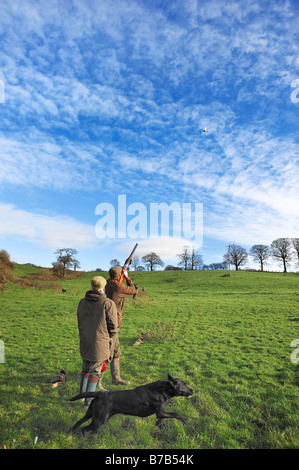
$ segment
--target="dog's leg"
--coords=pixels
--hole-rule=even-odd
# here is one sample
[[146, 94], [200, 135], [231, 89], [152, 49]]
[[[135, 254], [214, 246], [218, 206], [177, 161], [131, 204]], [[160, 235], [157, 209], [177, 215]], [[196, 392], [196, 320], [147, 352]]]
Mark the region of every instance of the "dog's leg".
[[81, 431], [84, 437], [86, 437], [86, 436], [89, 431], [96, 432], [98, 428], [98, 427], [93, 420], [90, 424], [81, 429]]
[[72, 427], [72, 431], [78, 428], [79, 426], [92, 417], [92, 415], [91, 408], [89, 407], [84, 417], [77, 421], [77, 423]]
[[91, 423], [87, 426], [81, 429], [83, 436], [87, 436], [87, 432], [92, 431], [90, 432], [95, 433], [98, 429], [100, 426], [104, 425], [107, 420], [111, 417], [109, 416], [108, 416], [102, 419], [93, 419]]
[[185, 425], [188, 421], [188, 418], [179, 414], [175, 412], [167, 412], [163, 410], [160, 410], [160, 411], [156, 413], [157, 420], [155, 424], [158, 426], [160, 425], [163, 419], [168, 418], [173, 418], [178, 419], [184, 423]]
[[86, 436], [89, 431], [93, 432], [94, 434], [98, 429], [99, 427], [103, 425], [110, 419], [112, 415], [110, 414], [108, 410], [103, 410], [99, 413], [97, 409], [93, 411], [92, 422], [87, 426], [81, 429], [83, 436]]

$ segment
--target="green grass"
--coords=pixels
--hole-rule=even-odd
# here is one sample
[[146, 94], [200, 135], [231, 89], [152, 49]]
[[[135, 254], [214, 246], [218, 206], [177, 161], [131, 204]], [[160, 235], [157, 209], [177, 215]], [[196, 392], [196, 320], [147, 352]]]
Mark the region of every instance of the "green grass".
[[[230, 280], [223, 272], [189, 272], [158, 272], [132, 273], [132, 277], [140, 287], [145, 286], [147, 295], [127, 300], [120, 337], [122, 351], [121, 370], [123, 378], [131, 380], [131, 387], [165, 378], [168, 372], [186, 381], [196, 392], [191, 399], [173, 398], [166, 409], [177, 411], [190, 417], [187, 426], [176, 420], [166, 420], [160, 428], [155, 427], [155, 417], [139, 418], [121, 415], [114, 416], [97, 434], [84, 439], [80, 432], [70, 433], [70, 427], [86, 412], [81, 402], [70, 403], [67, 399], [77, 393], [81, 367], [81, 359], [79, 354], [76, 309], [79, 300], [88, 288], [93, 273], [85, 273], [73, 280], [53, 281], [67, 289], [66, 295], [58, 289], [27, 288], [10, 283], [0, 293], [0, 339], [5, 343], [5, 363], [0, 364], [1, 396], [0, 403], [0, 444], [12, 448], [30, 448], [53, 449], [57, 448], [146, 449], [256, 448], [299, 448], [298, 365], [291, 362], [291, 341], [299, 337], [299, 274], [233, 272]], [[61, 368], [67, 369], [67, 382], [55, 389], [50, 388], [47, 379], [56, 375]], [[21, 278], [29, 274], [38, 273], [38, 269], [19, 266], [13, 272]], [[133, 347], [133, 343], [141, 333], [151, 332], [150, 338], [143, 344]], [[102, 381], [106, 388], [113, 389], [109, 368]]]

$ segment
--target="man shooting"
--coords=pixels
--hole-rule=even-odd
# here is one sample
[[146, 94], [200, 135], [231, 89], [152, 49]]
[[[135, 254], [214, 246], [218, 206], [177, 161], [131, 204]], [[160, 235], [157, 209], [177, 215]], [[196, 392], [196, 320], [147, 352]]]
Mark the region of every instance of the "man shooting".
[[[118, 328], [120, 329], [122, 324], [123, 314], [122, 312], [124, 307], [125, 297], [133, 295], [137, 293], [137, 287], [131, 280], [128, 275], [127, 268], [131, 261], [134, 250], [135, 251], [137, 244], [126, 262], [123, 268], [120, 266], [115, 266], [110, 269], [109, 272], [110, 279], [108, 279], [105, 289], [106, 296], [110, 299], [114, 301], [116, 306], [118, 319]], [[115, 334], [112, 339], [111, 355], [112, 359], [110, 364], [112, 379], [112, 383], [115, 385], [127, 385], [131, 382], [122, 380], [120, 376], [120, 372], [119, 357], [121, 352], [118, 334]], [[127, 286], [122, 282], [126, 279]]]

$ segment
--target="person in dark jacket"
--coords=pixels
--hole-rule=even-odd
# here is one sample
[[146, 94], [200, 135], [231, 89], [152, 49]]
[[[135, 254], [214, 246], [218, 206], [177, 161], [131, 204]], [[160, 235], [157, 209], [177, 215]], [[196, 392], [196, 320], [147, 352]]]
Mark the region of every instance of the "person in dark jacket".
[[[84, 298], [80, 300], [77, 311], [77, 315], [80, 344], [80, 354], [83, 359], [80, 386], [80, 393], [95, 391], [98, 384], [102, 378], [102, 370], [104, 365], [112, 360], [113, 356], [112, 342], [114, 336], [119, 332], [117, 310], [114, 302], [106, 297], [105, 291], [106, 281], [102, 276], [96, 276], [91, 281], [91, 289], [86, 293]], [[92, 399], [86, 399], [84, 404], [88, 405]]]
[[[125, 271], [125, 275], [127, 286], [123, 283], [119, 282], [122, 272], [122, 268], [119, 266], [115, 266], [109, 270], [110, 279], [108, 279], [105, 289], [105, 292], [108, 298], [114, 301], [117, 309], [118, 321], [118, 327], [120, 331], [122, 323], [125, 297], [133, 295], [137, 293], [137, 289], [135, 285], [129, 277], [127, 271]], [[112, 379], [112, 383], [115, 385], [129, 385], [130, 381], [124, 381], [120, 376], [120, 372], [119, 357], [121, 352], [118, 334], [115, 334], [112, 340], [112, 345], [113, 355], [110, 364]]]

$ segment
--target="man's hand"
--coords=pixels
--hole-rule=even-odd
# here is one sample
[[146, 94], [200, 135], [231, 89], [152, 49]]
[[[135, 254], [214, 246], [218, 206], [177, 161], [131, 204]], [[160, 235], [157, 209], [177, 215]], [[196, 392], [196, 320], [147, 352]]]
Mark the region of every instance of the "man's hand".
[[124, 267], [124, 268], [123, 272], [126, 279], [126, 280], [130, 280], [129, 275], [128, 277], [127, 267]]

